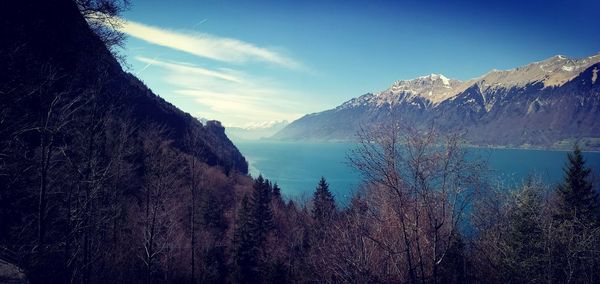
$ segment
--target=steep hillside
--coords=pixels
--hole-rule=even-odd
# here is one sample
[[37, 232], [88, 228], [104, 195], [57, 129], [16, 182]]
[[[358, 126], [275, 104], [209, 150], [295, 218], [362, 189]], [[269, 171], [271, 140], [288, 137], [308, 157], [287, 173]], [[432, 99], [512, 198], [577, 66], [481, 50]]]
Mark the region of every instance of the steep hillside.
[[[237, 197], [251, 188], [246, 160], [224, 133], [224, 127], [217, 121], [201, 122], [157, 96], [136, 77], [124, 71], [105, 44], [105, 37], [90, 28], [76, 2], [104, 5], [115, 1], [58, 0], [54, 1], [0, 1], [0, 156], [0, 263], [0, 282], [16, 279], [28, 283], [166, 283], [161, 263], [169, 263], [170, 268], [179, 258], [180, 275], [173, 279], [194, 279], [188, 271], [200, 271], [199, 265], [186, 265], [190, 254], [203, 258], [197, 240], [211, 239], [220, 243], [230, 243]], [[203, 217], [212, 220], [210, 231]], [[220, 263], [228, 261], [222, 256]]]
[[[39, 97], [30, 95], [36, 92], [48, 92], [47, 98], [60, 93], [62, 101], [78, 102], [82, 104], [94, 95], [103, 107], [111, 110], [111, 115], [130, 121], [133, 129], [139, 130], [151, 127], [160, 127], [164, 129], [164, 138], [173, 140], [176, 147], [183, 151], [185, 133], [194, 132], [201, 138], [201, 159], [211, 165], [221, 166], [227, 172], [232, 170], [247, 173], [247, 164], [244, 158], [224, 133], [224, 128], [217, 122], [204, 125], [188, 114], [178, 109], [155, 94], [134, 76], [124, 71], [99, 38], [93, 33], [73, 2], [68, 0], [55, 1], [3, 1], [0, 5], [0, 35], [2, 39], [0, 46], [0, 59], [3, 63], [3, 74], [0, 78], [0, 83], [3, 130], [9, 132], [11, 126], [31, 124], [42, 109]], [[93, 93], [89, 91], [91, 85], [97, 87]], [[44, 86], [48, 89], [43, 90], [38, 86]]]
[[462, 82], [436, 74], [405, 81], [398, 81], [385, 91], [366, 94], [348, 101], [334, 109], [307, 115], [295, 121], [276, 134], [274, 138], [288, 140], [351, 140], [361, 127], [371, 127], [391, 121], [400, 121], [418, 127], [427, 127], [433, 125], [442, 130], [464, 132], [471, 143], [479, 145], [506, 146], [562, 147], [578, 139], [588, 148], [600, 148], [600, 81], [597, 74], [600, 67], [600, 54], [580, 59], [570, 59], [560, 55], [521, 67], [504, 71], [494, 70], [478, 78]]

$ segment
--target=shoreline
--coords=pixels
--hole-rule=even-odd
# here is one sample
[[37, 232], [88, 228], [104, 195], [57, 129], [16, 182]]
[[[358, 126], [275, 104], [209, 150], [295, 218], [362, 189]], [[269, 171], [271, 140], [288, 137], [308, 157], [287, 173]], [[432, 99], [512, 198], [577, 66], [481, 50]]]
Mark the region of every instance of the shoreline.
[[[465, 143], [465, 146], [469, 148], [488, 149], [496, 149], [519, 150], [551, 151], [560, 152], [571, 152], [574, 148], [564, 147], [552, 147], [530, 146], [515, 146], [493, 145], [484, 145]], [[239, 143], [259, 143], [263, 142], [270, 143], [304, 143], [327, 144], [348, 144], [357, 143], [356, 141], [350, 140], [288, 140], [266, 139], [259, 139], [255, 140], [240, 140], [232, 141], [234, 144]], [[600, 148], [594, 148], [590, 149], [582, 148], [582, 152], [595, 153], [600, 153]]]

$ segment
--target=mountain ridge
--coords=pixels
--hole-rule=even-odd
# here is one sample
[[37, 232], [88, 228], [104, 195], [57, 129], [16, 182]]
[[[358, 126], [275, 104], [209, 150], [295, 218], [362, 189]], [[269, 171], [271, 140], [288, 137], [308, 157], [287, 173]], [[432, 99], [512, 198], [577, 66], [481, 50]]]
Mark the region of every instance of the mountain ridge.
[[600, 59], [600, 53], [574, 60], [561, 55], [508, 70], [493, 70], [479, 77], [464, 81], [450, 79], [438, 73], [409, 80], [399, 80], [383, 91], [367, 94], [351, 99], [332, 109], [307, 115], [291, 123], [271, 138], [282, 140], [352, 140], [360, 127], [373, 127], [384, 122], [402, 121], [418, 128], [434, 125], [444, 132], [454, 131], [465, 132], [467, 141], [475, 145], [522, 147], [560, 148], [578, 139], [584, 141], [585, 147], [595, 149], [600, 147], [600, 107], [600, 90], [597, 72]]
[[226, 127], [225, 131], [230, 138], [234, 141], [246, 141], [267, 139], [271, 136], [289, 124], [288, 120], [278, 120], [274, 121], [270, 121], [261, 123], [250, 124], [244, 127]]
[[[0, 105], [5, 112], [1, 115], [8, 117], [21, 117], [23, 125], [31, 124], [34, 117], [18, 115], [24, 113], [33, 114], [39, 112], [39, 103], [36, 98], [31, 98], [30, 90], [36, 87], [35, 82], [53, 78], [53, 87], [48, 96], [58, 93], [65, 93], [64, 101], [75, 100], [78, 96], [85, 100], [89, 100], [86, 96], [92, 86], [97, 86], [99, 102], [113, 109], [112, 115], [131, 122], [136, 130], [152, 127], [164, 127], [166, 131], [162, 138], [173, 141], [173, 146], [186, 153], [184, 138], [188, 132], [192, 131], [198, 134], [201, 140], [202, 154], [201, 160], [212, 166], [220, 166], [225, 172], [236, 171], [247, 174], [247, 163], [241, 153], [227, 137], [220, 123], [202, 124], [189, 114], [182, 111], [156, 94], [139, 79], [130, 73], [125, 71], [98, 35], [93, 32], [79, 10], [75, 2], [67, 0], [59, 0], [50, 2], [32, 3], [7, 1], [0, 4], [0, 36], [4, 39], [0, 45], [0, 60], [6, 64], [6, 76], [0, 77], [0, 93], [3, 99]], [[45, 27], [57, 27], [52, 30]]]

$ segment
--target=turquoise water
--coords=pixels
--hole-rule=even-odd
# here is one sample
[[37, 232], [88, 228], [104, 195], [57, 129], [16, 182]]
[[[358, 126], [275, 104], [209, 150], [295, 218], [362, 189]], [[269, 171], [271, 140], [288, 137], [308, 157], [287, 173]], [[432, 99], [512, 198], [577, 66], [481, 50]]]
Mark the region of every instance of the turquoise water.
[[[286, 197], [302, 200], [310, 198], [321, 176], [325, 177], [330, 184], [330, 188], [338, 201], [343, 202], [347, 200], [361, 183], [361, 176], [347, 164], [347, 153], [356, 145], [349, 143], [310, 143], [264, 141], [236, 142], [236, 144], [249, 163], [252, 176], [260, 174], [280, 185], [283, 193]], [[496, 180], [509, 185], [519, 183], [531, 173], [540, 177], [548, 184], [558, 183], [563, 177], [562, 168], [566, 161], [567, 152], [561, 151], [510, 149], [492, 149], [470, 148], [471, 153], [487, 161], [489, 169]], [[584, 153], [589, 167], [596, 173], [600, 173], [600, 153], [592, 152]]]

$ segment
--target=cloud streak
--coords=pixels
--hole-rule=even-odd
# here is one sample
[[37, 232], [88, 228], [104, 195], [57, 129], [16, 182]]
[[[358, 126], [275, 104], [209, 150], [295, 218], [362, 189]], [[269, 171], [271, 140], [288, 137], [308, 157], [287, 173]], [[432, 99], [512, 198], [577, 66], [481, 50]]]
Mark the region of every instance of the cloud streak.
[[169, 61], [138, 56], [134, 59], [147, 64], [151, 64], [152, 68], [160, 68], [162, 81], [172, 87], [170, 94], [181, 100], [191, 100], [183, 108], [197, 116], [219, 119], [227, 126], [245, 126], [249, 124], [277, 120], [293, 120], [301, 116], [304, 110], [311, 106], [311, 102], [299, 100], [290, 100], [288, 96], [303, 97], [291, 91], [280, 88], [276, 82], [269, 79], [250, 75], [241, 71], [221, 68], [212, 70], [185, 62]]
[[257, 46], [253, 44], [235, 39], [215, 36], [210, 34], [193, 32], [176, 31], [148, 25], [132, 21], [124, 20], [119, 30], [130, 36], [143, 40], [150, 43], [170, 48], [188, 53], [193, 55], [223, 62], [240, 64], [255, 61], [264, 62], [295, 70], [303, 69], [302, 63], [271, 49]]
[[195, 75], [206, 76], [223, 80], [232, 82], [241, 83], [242, 80], [234, 75], [224, 72], [216, 71], [204, 68], [194, 65], [190, 64], [173, 62], [163, 61], [142, 56], [138, 56], [135, 58], [141, 62], [148, 64], [141, 70], [143, 70], [152, 65], [160, 66], [169, 70], [177, 72], [191, 75]]

